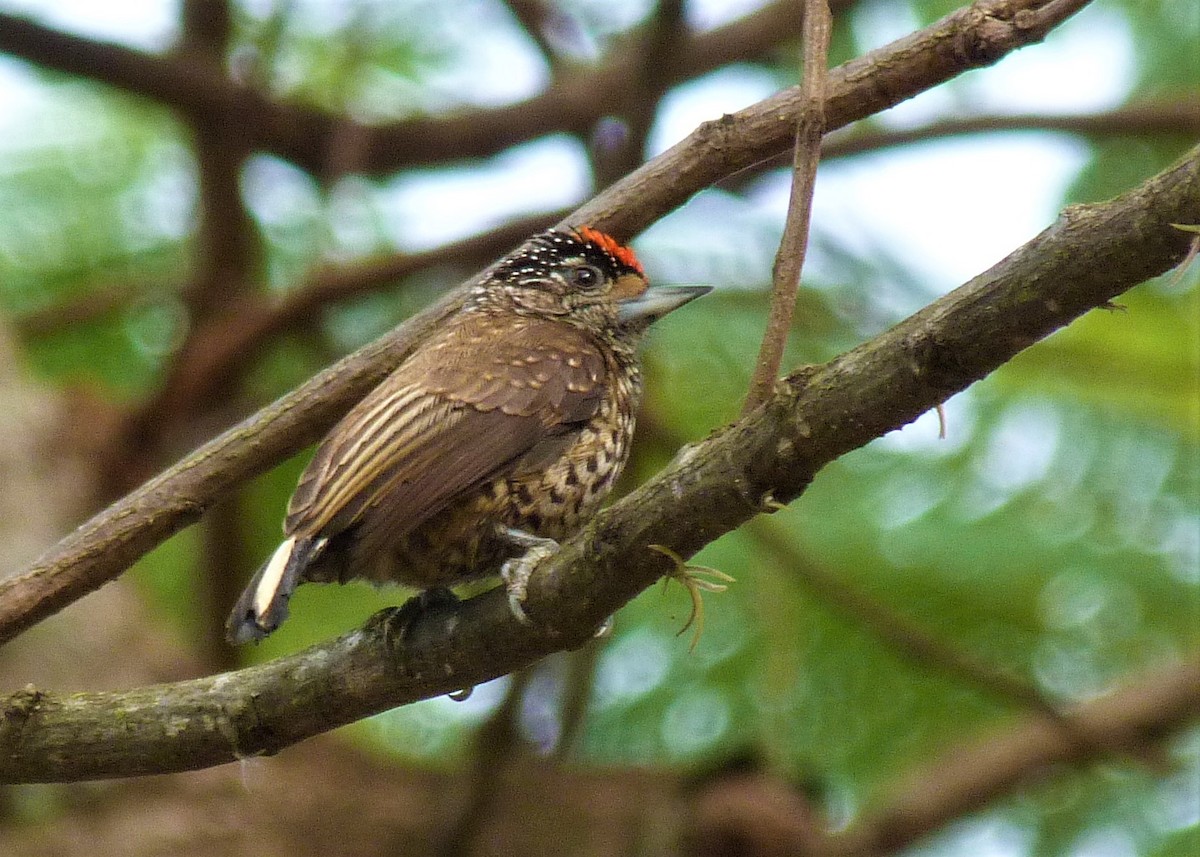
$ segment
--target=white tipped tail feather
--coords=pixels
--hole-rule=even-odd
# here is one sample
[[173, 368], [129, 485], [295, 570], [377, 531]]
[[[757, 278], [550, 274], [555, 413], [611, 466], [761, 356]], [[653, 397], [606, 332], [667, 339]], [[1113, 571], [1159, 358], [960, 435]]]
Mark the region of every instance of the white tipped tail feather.
[[261, 577], [254, 588], [253, 601], [253, 606], [256, 616], [262, 616], [266, 614], [275, 600], [289, 560], [292, 555], [296, 541], [295, 536], [284, 540], [264, 567]]
[[326, 538], [308, 538], [293, 536], [284, 540], [269, 559], [259, 570], [241, 595], [226, 624], [227, 637], [231, 643], [238, 644], [262, 639], [277, 628], [287, 616], [289, 599], [296, 586], [303, 580], [308, 566], [319, 556], [326, 544]]

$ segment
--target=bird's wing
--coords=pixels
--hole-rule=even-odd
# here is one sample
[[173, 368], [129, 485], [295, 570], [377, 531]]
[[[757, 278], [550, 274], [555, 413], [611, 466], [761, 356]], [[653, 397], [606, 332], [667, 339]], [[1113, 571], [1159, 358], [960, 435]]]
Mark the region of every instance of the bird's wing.
[[359, 404], [330, 433], [303, 474], [289, 506], [285, 527], [286, 534], [333, 536], [361, 522], [369, 510], [380, 509], [394, 537], [407, 533], [464, 493], [513, 468], [535, 445], [585, 422], [596, 413], [605, 390], [606, 362], [596, 345], [581, 331], [559, 322], [532, 320], [502, 326], [483, 316], [462, 315], [447, 332], [423, 346]]

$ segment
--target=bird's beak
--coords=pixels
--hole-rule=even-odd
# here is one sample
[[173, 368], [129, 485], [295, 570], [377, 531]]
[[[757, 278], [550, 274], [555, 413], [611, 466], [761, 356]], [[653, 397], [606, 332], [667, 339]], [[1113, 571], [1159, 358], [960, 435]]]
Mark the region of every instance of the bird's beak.
[[656, 320], [696, 298], [706, 294], [712, 290], [712, 286], [660, 286], [646, 289], [636, 296], [621, 301], [618, 305], [619, 321], [623, 323], [641, 320], [648, 323]]

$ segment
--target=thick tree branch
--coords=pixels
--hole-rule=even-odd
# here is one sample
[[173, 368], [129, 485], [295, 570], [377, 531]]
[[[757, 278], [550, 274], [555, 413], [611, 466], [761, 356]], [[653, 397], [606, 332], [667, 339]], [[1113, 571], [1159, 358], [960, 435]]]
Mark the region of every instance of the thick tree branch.
[[[656, 477], [605, 511], [534, 571], [525, 605], [531, 624], [522, 624], [511, 615], [503, 587], [421, 618], [404, 637], [393, 637], [381, 621], [299, 654], [230, 674], [113, 694], [42, 694], [31, 689], [6, 701], [0, 742], [0, 780], [73, 779], [184, 770], [278, 750], [298, 740], [388, 708], [475, 684], [517, 669], [553, 651], [579, 646], [611, 614], [670, 569], [667, 560], [646, 546], [662, 543], [685, 557], [768, 508], [768, 498], [787, 502], [800, 494], [823, 465], [885, 433], [902, 426], [1081, 314], [1175, 264], [1187, 254], [1191, 237], [1170, 224], [1200, 221], [1200, 147], [1188, 158], [1112, 202], [1068, 208], [1054, 225], [983, 274], [872, 340], [829, 362], [791, 374], [767, 404], [683, 451]], [[153, 482], [143, 503], [151, 504], [163, 489]], [[129, 549], [129, 538], [109, 550]], [[131, 526], [120, 518], [109, 526]]]
[[[0, 644], [117, 575], [154, 546], [197, 519], [205, 507], [234, 486], [266, 470], [323, 434], [349, 406], [382, 380], [438, 322], [458, 308], [464, 290], [460, 289], [382, 338], [347, 357], [249, 419], [227, 431], [79, 528], [40, 558], [28, 572], [0, 582]], [[1012, 50], [1043, 37], [1045, 33], [1015, 26], [1016, 12], [1042, 5], [1040, 0], [980, 0], [918, 32], [831, 71], [827, 81], [825, 113], [827, 129], [836, 128], [886, 108], [970, 68], [994, 62]], [[590, 224], [626, 240], [706, 186], [781, 151], [790, 144], [803, 98], [795, 87], [740, 112], [709, 123], [576, 211], [567, 222]], [[1152, 275], [1154, 265], [1165, 265], [1174, 243], [1161, 238], [1143, 277]], [[1194, 222], [1200, 218], [1175, 212], [1175, 222]], [[1126, 270], [1137, 255], [1108, 270]], [[1138, 279], [1122, 280], [1125, 289]]]
[[[558, 132], [585, 133], [601, 117], [622, 107], [625, 92], [638, 75], [638, 40], [614, 51], [600, 67], [564, 76], [545, 92], [522, 102], [497, 109], [463, 110], [450, 115], [410, 119], [371, 127], [311, 107], [275, 101], [250, 86], [230, 80], [217, 69], [186, 57], [159, 56], [67, 34], [16, 16], [0, 13], [0, 50], [52, 69], [92, 79], [162, 103], [196, 117], [246, 116], [246, 142], [250, 148], [273, 152], [316, 174], [327, 174], [340, 141], [354, 140], [354, 158], [336, 158], [338, 169], [375, 174], [457, 158], [487, 157], [523, 141]], [[781, 0], [721, 28], [690, 37], [666, 73], [673, 83], [703, 74], [727, 63], [758, 57], [799, 32], [799, 0]]]

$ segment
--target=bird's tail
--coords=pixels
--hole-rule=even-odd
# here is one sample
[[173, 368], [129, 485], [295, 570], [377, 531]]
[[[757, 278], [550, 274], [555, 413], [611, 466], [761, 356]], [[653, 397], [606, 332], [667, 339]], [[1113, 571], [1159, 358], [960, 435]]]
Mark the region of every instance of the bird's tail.
[[309, 565], [319, 557], [327, 542], [326, 538], [311, 538], [292, 536], [283, 541], [270, 558], [256, 573], [238, 600], [226, 623], [226, 636], [231, 644], [240, 644], [253, 640], [261, 640], [277, 628], [287, 617], [289, 599], [296, 586], [305, 579], [305, 573]]

